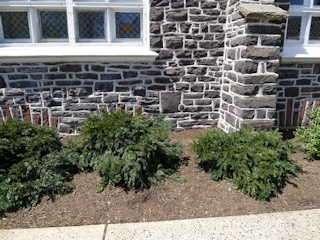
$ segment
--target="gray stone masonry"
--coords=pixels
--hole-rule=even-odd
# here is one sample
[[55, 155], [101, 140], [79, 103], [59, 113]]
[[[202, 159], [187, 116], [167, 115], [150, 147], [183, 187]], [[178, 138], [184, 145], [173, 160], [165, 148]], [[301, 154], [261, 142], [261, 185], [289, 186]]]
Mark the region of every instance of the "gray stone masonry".
[[78, 63], [74, 62], [62, 63], [30, 63], [0, 64], [0, 120], [4, 121], [8, 118], [14, 116], [42, 125], [57, 126], [62, 134], [77, 134], [79, 125], [84, 121], [87, 116], [102, 108], [111, 111], [122, 109], [136, 113], [155, 115], [163, 114], [173, 125], [176, 130], [213, 127], [218, 125], [220, 101], [220, 81], [223, 57], [225, 12], [227, 0], [212, 1], [208, 0], [150, 0], [150, 49], [160, 54], [156, 60], [150, 63], [140, 62]]
[[[75, 62], [29, 63], [20, 63], [0, 64], [0, 122], [14, 116], [38, 124], [58, 127], [61, 134], [78, 134], [78, 128], [88, 115], [102, 109], [109, 111], [126, 110], [136, 114], [165, 115], [167, 120], [173, 124], [174, 129], [179, 130], [191, 128], [209, 128], [218, 126], [229, 132], [246, 125], [257, 127], [274, 127], [276, 99], [279, 58], [283, 21], [248, 19], [239, 11], [240, 0], [150, 0], [150, 49], [160, 54], [154, 62], [111, 62], [79, 63]], [[284, 90], [284, 97], [295, 97], [303, 90], [294, 88]], [[272, 4], [272, 1], [255, 1], [251, 3], [265, 5]], [[291, 67], [285, 74], [298, 75]], [[305, 78], [306, 85], [309, 78]], [[246, 4], [252, 2], [242, 1]]]
[[320, 105], [320, 63], [302, 63], [298, 64], [296, 63], [290, 64], [281, 64], [279, 71], [277, 98], [277, 125], [281, 128], [294, 128], [298, 125], [303, 125], [307, 123], [307, 114], [309, 110]]
[[271, 7], [267, 5], [249, 6], [247, 4], [252, 2], [231, 1], [227, 10], [226, 33], [224, 53], [225, 58], [221, 92], [221, 103], [219, 127], [229, 132], [234, 131], [238, 128], [248, 125], [258, 128], [272, 128], [275, 124], [276, 96], [277, 86], [277, 76], [276, 72], [279, 65], [279, 57], [280, 49], [278, 43], [281, 36], [281, 22], [273, 21], [275, 16], [280, 17], [279, 12], [284, 12], [273, 6]]

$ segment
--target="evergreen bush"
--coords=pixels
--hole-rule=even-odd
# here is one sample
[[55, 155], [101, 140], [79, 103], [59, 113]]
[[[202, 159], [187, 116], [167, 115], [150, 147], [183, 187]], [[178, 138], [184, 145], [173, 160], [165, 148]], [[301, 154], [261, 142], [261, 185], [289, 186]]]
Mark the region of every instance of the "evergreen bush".
[[299, 139], [302, 143], [302, 149], [306, 154], [308, 159], [320, 159], [320, 109], [319, 107], [309, 112], [308, 119], [309, 117], [309, 125], [305, 126], [299, 126], [294, 133], [295, 136], [299, 138]]
[[259, 200], [267, 200], [274, 195], [281, 189], [288, 178], [296, 176], [301, 172], [301, 166], [288, 160], [288, 153], [293, 152], [293, 146], [290, 142], [282, 140], [281, 134], [277, 131], [255, 131], [249, 127], [230, 134], [226, 133], [221, 130], [212, 130], [201, 136], [192, 143], [192, 148], [199, 156], [198, 165], [210, 174], [213, 180], [229, 180], [233, 182], [238, 186], [240, 190]]
[[58, 139], [58, 132], [48, 127], [36, 126], [27, 122], [22, 121], [15, 119], [11, 119], [4, 123], [0, 123], [0, 211], [24, 207], [32, 207], [38, 203], [42, 195], [47, 194], [51, 195], [56, 194], [63, 194], [72, 189], [72, 184], [67, 181], [72, 164], [65, 158], [66, 154], [60, 154], [61, 146]]
[[169, 132], [171, 128], [169, 123], [158, 117], [150, 117], [142, 115], [136, 116], [132, 116], [127, 113], [122, 111], [111, 113], [102, 111], [97, 114], [89, 116], [81, 128], [81, 133], [79, 139], [72, 147], [79, 155], [77, 164], [80, 169], [86, 169], [93, 170], [101, 176], [101, 184], [98, 191], [102, 191], [105, 186], [110, 185], [121, 185], [131, 189], [147, 187], [174, 173], [179, 165], [179, 156], [181, 153], [181, 146], [169, 143]]

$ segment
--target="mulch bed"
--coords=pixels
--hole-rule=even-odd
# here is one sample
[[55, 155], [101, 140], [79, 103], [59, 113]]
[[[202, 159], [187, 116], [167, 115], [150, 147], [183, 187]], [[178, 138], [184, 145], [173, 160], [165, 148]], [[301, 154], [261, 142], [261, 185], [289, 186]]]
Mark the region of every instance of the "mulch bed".
[[171, 134], [172, 141], [180, 141], [184, 146], [184, 152], [183, 156], [186, 161], [179, 171], [185, 181], [179, 182], [166, 180], [163, 184], [140, 191], [127, 191], [121, 188], [107, 188], [101, 193], [95, 193], [100, 178], [93, 173], [83, 173], [75, 175], [73, 180], [75, 187], [73, 192], [64, 196], [57, 196], [53, 199], [44, 196], [40, 204], [30, 210], [22, 210], [6, 213], [1, 216], [0, 223], [0, 229], [19, 228], [50, 227], [115, 223], [155, 221], [226, 216], [277, 212], [320, 208], [320, 161], [307, 161], [303, 152], [296, 152], [289, 157], [303, 166], [304, 173], [297, 179], [292, 179], [285, 187], [282, 192], [268, 202], [259, 202], [238, 191], [236, 186], [226, 181], [216, 182], [210, 179], [209, 175], [197, 168], [196, 163], [196, 155], [189, 150], [189, 145], [196, 136], [204, 132], [206, 130], [189, 130], [181, 132], [175, 132]]

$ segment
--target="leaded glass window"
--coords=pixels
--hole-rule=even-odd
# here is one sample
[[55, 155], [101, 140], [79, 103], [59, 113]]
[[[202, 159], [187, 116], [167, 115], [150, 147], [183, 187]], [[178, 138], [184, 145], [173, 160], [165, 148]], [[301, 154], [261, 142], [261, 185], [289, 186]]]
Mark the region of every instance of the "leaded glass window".
[[40, 11], [41, 34], [41, 39], [61, 39], [68, 38], [67, 19], [66, 12], [58, 11]]
[[117, 12], [115, 13], [116, 29], [116, 38], [140, 38], [141, 33], [141, 29], [140, 22], [141, 21], [140, 17], [140, 13], [128, 12]]
[[3, 31], [4, 39], [26, 39], [30, 38], [29, 28], [28, 21], [28, 13], [26, 12], [0, 12], [2, 27], [3, 25]]
[[104, 18], [105, 20], [105, 15], [104, 11], [79, 11], [78, 14], [78, 18], [79, 24], [78, 22], [79, 32], [79, 38], [82, 39], [104, 39], [105, 37], [105, 23]]

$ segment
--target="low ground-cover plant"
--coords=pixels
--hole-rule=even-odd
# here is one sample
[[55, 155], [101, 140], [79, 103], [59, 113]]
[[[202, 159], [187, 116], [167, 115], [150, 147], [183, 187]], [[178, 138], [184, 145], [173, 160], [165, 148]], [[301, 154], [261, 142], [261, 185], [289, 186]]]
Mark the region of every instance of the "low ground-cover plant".
[[171, 144], [168, 137], [170, 129], [169, 123], [160, 118], [141, 115], [137, 116], [132, 116], [127, 113], [122, 111], [111, 113], [102, 111], [97, 114], [89, 116], [82, 127], [80, 136], [78, 140], [73, 146], [74, 152], [78, 152], [77, 163], [80, 169], [91, 169], [98, 173], [101, 177], [101, 184], [98, 191], [102, 191], [105, 186], [110, 185], [121, 185], [130, 188], [139, 188], [148, 187], [154, 183], [158, 183], [160, 180], [176, 171], [179, 164], [179, 156], [181, 153], [181, 146], [176, 144]]
[[302, 143], [302, 149], [306, 154], [308, 159], [320, 159], [320, 107], [318, 107], [311, 111], [310, 111], [308, 116], [309, 120], [309, 124], [306, 126], [299, 126], [294, 133], [295, 136], [299, 138], [299, 139]]
[[72, 164], [65, 158], [66, 154], [60, 154], [61, 150], [61, 146], [58, 139], [58, 132], [48, 127], [36, 126], [26, 122], [15, 119], [11, 119], [4, 123], [0, 123], [0, 211], [23, 207], [31, 207], [38, 203], [42, 195], [47, 194], [51, 195], [56, 194], [62, 194], [72, 189], [72, 185], [67, 180]]
[[211, 130], [201, 136], [192, 144], [192, 148], [199, 156], [199, 160], [198, 165], [211, 174], [212, 179], [217, 180], [229, 180], [233, 182], [238, 186], [240, 190], [259, 200], [267, 200], [274, 195], [281, 189], [288, 178], [296, 176], [301, 172], [301, 166], [288, 160], [288, 153], [292, 152], [293, 146], [290, 142], [282, 140], [281, 134], [277, 131], [255, 131], [250, 128], [246, 128], [230, 134], [226, 133], [221, 130]]

